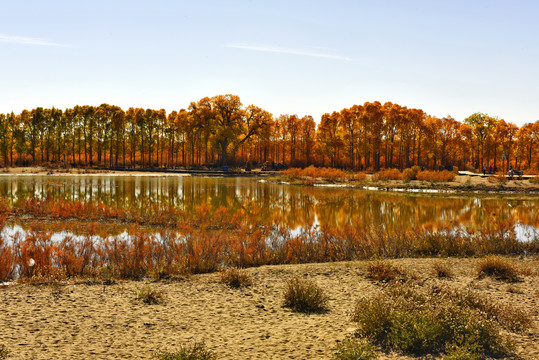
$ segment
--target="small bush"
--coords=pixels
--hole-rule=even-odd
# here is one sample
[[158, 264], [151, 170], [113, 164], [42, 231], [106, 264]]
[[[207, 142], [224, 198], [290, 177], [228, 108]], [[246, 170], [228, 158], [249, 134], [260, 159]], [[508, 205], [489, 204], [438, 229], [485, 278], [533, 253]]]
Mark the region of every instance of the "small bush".
[[442, 360], [478, 360], [482, 357], [477, 353], [479, 353], [478, 349], [472, 346], [456, 346], [448, 349], [448, 354]]
[[334, 359], [341, 360], [373, 360], [377, 359], [377, 355], [375, 351], [375, 347], [368, 343], [367, 339], [358, 339], [349, 335], [347, 338], [334, 349]]
[[163, 290], [155, 289], [149, 286], [144, 286], [143, 288], [135, 292], [136, 299], [150, 305], [163, 303], [165, 299], [165, 291]]
[[6, 346], [2, 344], [1, 346], [0, 344], [0, 360], [3, 360], [8, 358], [9, 352]]
[[403, 170], [403, 175], [402, 173], [403, 180], [407, 180], [407, 181], [411, 180], [415, 180], [417, 179], [417, 175], [421, 169], [417, 166], [413, 166], [412, 168], [407, 168]]
[[294, 311], [298, 312], [307, 313], [324, 312], [328, 310], [328, 304], [329, 298], [320, 287], [311, 281], [298, 278], [293, 278], [287, 282], [286, 290], [284, 296], [284, 306], [290, 308]]
[[408, 277], [406, 273], [402, 270], [396, 267], [387, 261], [375, 261], [367, 264], [367, 277], [377, 281], [383, 282], [398, 281], [406, 281]]
[[529, 182], [533, 184], [539, 184], [539, 176], [535, 176], [534, 178], [529, 179]]
[[464, 302], [458, 302], [449, 292], [432, 287], [428, 288], [416, 288], [406, 285], [402, 285], [389, 288], [371, 297], [360, 299], [356, 305], [352, 320], [358, 323], [358, 336], [366, 337], [386, 350], [396, 349], [414, 355], [435, 354], [451, 352], [447, 355], [458, 359], [456, 351], [451, 351], [451, 347], [473, 349], [479, 356], [507, 356], [512, 354], [513, 350], [506, 338], [501, 335], [499, 324], [482, 311]]
[[438, 278], [446, 278], [450, 279], [454, 276], [452, 271], [450, 267], [447, 262], [439, 261], [438, 261], [433, 264], [433, 268], [435, 276]]
[[373, 178], [376, 180], [400, 180], [403, 178], [401, 172], [397, 169], [385, 169], [374, 174]]
[[357, 181], [361, 181], [365, 180], [367, 176], [365, 172], [359, 172], [355, 173], [352, 173], [350, 177], [351, 177], [352, 180]]
[[422, 181], [437, 182], [446, 182], [453, 181], [455, 178], [455, 174], [452, 172], [445, 170], [441, 171], [421, 171], [417, 173], [417, 179]]
[[501, 280], [509, 282], [517, 282], [521, 280], [519, 276], [518, 271], [511, 262], [501, 257], [497, 256], [491, 256], [484, 259], [479, 263], [477, 268], [478, 276], [482, 277], [486, 276], [493, 277], [498, 280]]
[[182, 346], [178, 351], [170, 352], [162, 352], [156, 355], [158, 360], [213, 360], [217, 358], [215, 353], [207, 349], [204, 343], [196, 342], [189, 346]]
[[248, 286], [252, 285], [252, 278], [244, 271], [239, 269], [233, 268], [229, 269], [221, 272], [221, 276], [220, 281], [225, 284], [233, 288], [239, 288]]

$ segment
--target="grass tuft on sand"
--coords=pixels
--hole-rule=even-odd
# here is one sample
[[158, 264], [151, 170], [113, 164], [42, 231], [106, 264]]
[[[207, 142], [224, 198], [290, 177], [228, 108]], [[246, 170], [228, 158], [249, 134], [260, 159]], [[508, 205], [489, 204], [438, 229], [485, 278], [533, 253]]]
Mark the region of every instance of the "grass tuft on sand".
[[250, 275], [243, 270], [235, 268], [231, 268], [226, 270], [221, 271], [220, 282], [225, 284], [232, 288], [239, 289], [239, 288], [251, 286], [253, 284], [253, 280]]
[[286, 290], [284, 296], [284, 307], [292, 308], [291, 309], [296, 312], [307, 313], [320, 313], [328, 311], [328, 303], [329, 299], [323, 289], [310, 280], [306, 280], [296, 277], [291, 279], [287, 283]]
[[206, 347], [205, 343], [201, 342], [194, 342], [193, 344], [185, 346], [181, 346], [179, 350], [171, 352], [162, 352], [158, 354], [156, 358], [159, 360], [215, 360], [217, 357], [215, 353], [210, 350]]

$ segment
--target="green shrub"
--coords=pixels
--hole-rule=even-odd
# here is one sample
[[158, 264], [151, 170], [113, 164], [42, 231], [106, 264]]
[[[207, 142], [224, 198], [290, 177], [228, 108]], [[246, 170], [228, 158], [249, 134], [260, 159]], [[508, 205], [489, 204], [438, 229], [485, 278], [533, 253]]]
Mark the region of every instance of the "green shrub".
[[482, 357], [478, 353], [478, 349], [472, 346], [458, 346], [450, 348], [447, 352], [447, 355], [443, 357], [443, 360], [478, 360]]
[[245, 271], [235, 268], [231, 268], [221, 272], [221, 276], [220, 281], [225, 284], [233, 288], [239, 288], [252, 285], [252, 279]]
[[284, 296], [284, 306], [292, 309], [293, 311], [305, 313], [323, 312], [328, 310], [328, 297], [320, 287], [311, 281], [298, 278], [293, 278], [287, 282], [286, 290]]
[[363, 298], [358, 301], [352, 318], [358, 325], [358, 335], [369, 339], [387, 350], [396, 349], [413, 355], [434, 354], [447, 352], [452, 346], [457, 348], [464, 347], [477, 349], [478, 355], [499, 356], [506, 356], [512, 354], [512, 347], [500, 332], [500, 325], [486, 313], [465, 302], [454, 301], [459, 292], [433, 287], [422, 289], [404, 285], [395, 285], [391, 289], [387, 289], [369, 298]]
[[334, 349], [334, 359], [341, 360], [373, 360], [377, 359], [377, 355], [375, 351], [375, 347], [371, 344], [365, 339], [359, 339], [355, 337], [349, 336]]
[[150, 305], [163, 303], [165, 299], [165, 291], [163, 290], [155, 289], [147, 285], [140, 289], [135, 292], [136, 299]]
[[162, 352], [157, 355], [157, 359], [162, 360], [212, 360], [216, 359], [216, 354], [213, 352], [207, 349], [204, 343], [196, 342], [189, 346], [182, 346], [178, 351], [170, 352]]

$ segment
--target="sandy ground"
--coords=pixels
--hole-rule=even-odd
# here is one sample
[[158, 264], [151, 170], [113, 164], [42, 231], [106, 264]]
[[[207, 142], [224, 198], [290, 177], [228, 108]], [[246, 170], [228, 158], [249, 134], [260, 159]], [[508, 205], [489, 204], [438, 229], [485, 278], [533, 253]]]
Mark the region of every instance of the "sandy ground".
[[[358, 297], [374, 292], [380, 286], [365, 277], [366, 262], [349, 262], [299, 265], [266, 266], [247, 270], [254, 280], [254, 286], [237, 290], [232, 289], [219, 282], [219, 274], [196, 275], [181, 281], [150, 283], [152, 287], [166, 291], [165, 303], [157, 305], [147, 305], [135, 299], [135, 292], [144, 286], [144, 282], [126, 281], [110, 286], [81, 284], [45, 285], [13, 285], [0, 287], [0, 344], [4, 344], [11, 352], [10, 359], [152, 359], [158, 350], [173, 350], [192, 341], [202, 341], [222, 359], [330, 359], [333, 347], [356, 329], [350, 319], [350, 314]], [[510, 285], [493, 279], [477, 279], [475, 273], [476, 259], [451, 259], [456, 277], [452, 280], [437, 280], [432, 273], [433, 259], [401, 259], [393, 262], [414, 273], [426, 283], [444, 281], [453, 286], [470, 285], [479, 292], [495, 300], [524, 308], [535, 320], [535, 327], [521, 334], [511, 334], [519, 354], [525, 359], [539, 359], [539, 284], [537, 272], [524, 277], [523, 282]], [[311, 279], [321, 286], [330, 295], [330, 309], [328, 313], [307, 315], [295, 313], [282, 307], [285, 281], [294, 276]], [[518, 260], [519, 265], [533, 270], [539, 268], [539, 260]], [[380, 359], [410, 359], [400, 354], [381, 354]]]

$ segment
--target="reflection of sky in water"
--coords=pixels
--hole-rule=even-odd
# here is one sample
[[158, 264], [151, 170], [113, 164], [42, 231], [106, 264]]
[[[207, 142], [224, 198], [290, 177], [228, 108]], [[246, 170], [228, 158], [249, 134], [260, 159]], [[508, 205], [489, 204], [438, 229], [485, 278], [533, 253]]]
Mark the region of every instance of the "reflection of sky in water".
[[173, 206], [186, 211], [194, 211], [201, 203], [208, 203], [213, 208], [223, 206], [234, 211], [245, 208], [246, 203], [253, 202], [259, 209], [261, 222], [276, 220], [298, 234], [302, 229], [320, 225], [329, 225], [339, 227], [357, 224], [380, 227], [384, 230], [412, 230], [426, 228], [431, 231], [463, 227], [473, 232], [488, 228], [492, 230], [505, 224], [513, 226], [519, 238], [529, 238], [537, 235], [539, 227], [539, 196], [518, 195], [466, 194], [423, 194], [404, 192], [369, 191], [339, 187], [316, 187], [294, 186], [265, 183], [247, 178], [210, 178], [167, 176], [41, 176], [0, 176], [0, 196], [15, 201], [21, 198], [33, 197], [40, 198], [65, 198], [69, 200], [86, 200], [99, 201], [113, 207], [133, 207], [143, 209], [152, 205]]

